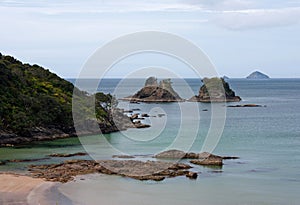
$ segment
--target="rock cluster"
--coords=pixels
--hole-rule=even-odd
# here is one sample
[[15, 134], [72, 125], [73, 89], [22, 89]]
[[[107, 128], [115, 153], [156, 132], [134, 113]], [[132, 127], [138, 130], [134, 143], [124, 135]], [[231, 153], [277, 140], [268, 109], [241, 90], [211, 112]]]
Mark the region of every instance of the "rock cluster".
[[187, 153], [180, 150], [169, 150], [160, 153], [154, 156], [155, 158], [166, 159], [194, 159], [190, 161], [191, 163], [199, 165], [203, 165], [222, 166], [223, 164], [223, 160], [234, 159], [238, 159], [238, 157], [226, 156], [223, 157], [223, 156], [214, 155], [210, 153], [206, 152], [198, 153], [192, 153], [194, 152]]
[[145, 162], [134, 160], [103, 160], [99, 161], [87, 160], [70, 160], [59, 164], [45, 165], [31, 165], [29, 169], [33, 177], [42, 178], [49, 181], [56, 181], [64, 183], [73, 180], [75, 176], [80, 175], [95, 173], [101, 173], [111, 175], [118, 175], [135, 179], [142, 180], [152, 180], [159, 181], [163, 180], [168, 177], [185, 176], [189, 178], [193, 179], [197, 178], [197, 173], [188, 170], [193, 167], [189, 165], [181, 163], [176, 163], [156, 161], [149, 161]]

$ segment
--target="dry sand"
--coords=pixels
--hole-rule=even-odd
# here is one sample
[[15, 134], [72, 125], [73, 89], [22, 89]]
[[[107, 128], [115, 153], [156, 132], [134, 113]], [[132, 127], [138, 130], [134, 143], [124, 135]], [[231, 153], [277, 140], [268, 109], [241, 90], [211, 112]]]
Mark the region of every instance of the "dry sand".
[[3, 205], [14, 205], [21, 204], [23, 205], [40, 204], [39, 199], [36, 199], [36, 197], [33, 201], [30, 196], [35, 192], [36, 192], [40, 189], [41, 190], [45, 190], [47, 186], [48, 187], [49, 187], [56, 183], [46, 182], [41, 179], [32, 178], [27, 176], [23, 176], [10, 174], [0, 174], [0, 204]]

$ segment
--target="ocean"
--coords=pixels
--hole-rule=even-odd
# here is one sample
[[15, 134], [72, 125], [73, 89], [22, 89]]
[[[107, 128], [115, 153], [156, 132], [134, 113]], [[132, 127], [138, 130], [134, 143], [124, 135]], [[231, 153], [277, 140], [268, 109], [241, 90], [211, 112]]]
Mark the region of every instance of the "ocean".
[[[57, 186], [55, 190], [62, 193], [68, 200], [63, 199], [60, 194], [54, 201], [58, 204], [129, 204], [134, 205], [149, 204], [224, 205], [254, 205], [299, 204], [300, 176], [300, 84], [300, 79], [277, 79], [261, 80], [229, 79], [230, 86], [244, 101], [229, 104], [258, 104], [264, 107], [240, 108], [231, 108], [221, 104], [215, 107], [210, 104], [185, 102], [179, 103], [157, 103], [149, 104], [145, 103], [135, 104], [119, 101], [119, 107], [126, 109], [138, 109], [134, 113], [147, 113], [154, 117], [146, 118], [142, 123], [151, 124], [151, 128], [143, 129], [130, 129], [125, 131], [103, 135], [64, 139], [47, 142], [38, 142], [34, 144], [0, 149], [1, 159], [25, 159], [42, 158], [52, 153], [71, 153], [87, 151], [91, 156], [74, 157], [85, 159], [110, 159], [113, 154], [121, 154], [138, 155], [136, 159], [145, 160], [154, 160], [150, 155], [172, 148], [176, 148], [194, 152], [207, 151], [205, 144], [209, 139], [212, 144], [209, 148], [215, 154], [227, 156], [239, 156], [239, 160], [226, 160], [223, 168], [212, 168], [193, 165], [193, 170], [199, 173], [198, 180], [189, 180], [184, 177], [166, 179], [162, 182], [140, 181], [117, 176], [97, 175], [79, 176], [76, 181]], [[112, 93], [118, 98], [127, 97], [143, 87], [144, 79], [131, 79], [123, 81], [119, 79], [103, 79], [97, 87], [93, 87], [92, 80], [85, 80], [82, 88], [90, 92], [101, 91], [107, 93]], [[201, 83], [199, 79], [173, 79], [173, 86], [182, 98], [189, 98], [198, 93]], [[56, 158], [51, 158], [36, 162], [8, 163], [0, 167], [0, 171], [25, 172], [27, 164], [56, 163], [66, 159]], [[211, 133], [217, 135], [218, 131], [222, 134], [215, 139], [206, 137]], [[215, 121], [222, 122], [224, 118], [224, 126], [220, 122], [212, 130], [212, 125]], [[224, 110], [221, 115], [215, 114], [214, 109]], [[55, 193], [50, 196], [55, 198]], [[72, 83], [75, 79], [69, 79]]]

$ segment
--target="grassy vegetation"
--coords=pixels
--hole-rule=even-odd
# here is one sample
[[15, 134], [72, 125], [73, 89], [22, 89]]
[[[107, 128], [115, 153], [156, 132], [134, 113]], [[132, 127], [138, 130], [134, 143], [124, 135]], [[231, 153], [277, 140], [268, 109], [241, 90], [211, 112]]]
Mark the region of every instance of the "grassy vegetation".
[[[218, 92], [222, 93], [225, 92], [226, 97], [229, 96], [235, 96], [235, 95], [234, 91], [230, 88], [229, 84], [222, 78], [215, 77], [213, 78], [205, 78], [202, 80], [204, 84], [205, 85], [201, 88], [204, 90], [204, 93], [208, 93], [208, 89], [211, 92]], [[223, 90], [224, 88], [224, 92]]]
[[[75, 91], [73, 84], [59, 77], [55, 74], [37, 65], [24, 64], [12, 57], [0, 54], [0, 130], [6, 130], [24, 134], [33, 127], [49, 127], [53, 126], [58, 127], [61, 129], [68, 129], [73, 126], [72, 111], [72, 102], [73, 90], [77, 98], [83, 99], [90, 98], [86, 93], [75, 88]], [[111, 105], [112, 96], [99, 93], [96, 98], [97, 99], [96, 108], [97, 118], [102, 121], [106, 121], [108, 116], [107, 112]], [[90, 109], [87, 107], [83, 107], [80, 109]]]

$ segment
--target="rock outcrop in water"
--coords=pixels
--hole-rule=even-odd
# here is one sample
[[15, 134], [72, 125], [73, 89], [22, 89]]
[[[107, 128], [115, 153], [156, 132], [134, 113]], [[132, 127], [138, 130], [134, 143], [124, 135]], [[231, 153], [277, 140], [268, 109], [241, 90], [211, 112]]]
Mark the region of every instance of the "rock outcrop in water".
[[[189, 171], [193, 167], [189, 164], [177, 162], [183, 159], [193, 159], [189, 162], [196, 165], [211, 166], [217, 166], [221, 167], [223, 164], [223, 160], [230, 159], [238, 159], [238, 157], [233, 157], [227, 156], [223, 157], [206, 152], [201, 153], [185, 152], [178, 150], [170, 150], [159, 153], [153, 157], [158, 159], [156, 161], [150, 161], [128, 160], [136, 157], [128, 155], [114, 155], [113, 158], [121, 158], [118, 160], [80, 160], [76, 159], [68, 160], [58, 164], [34, 165], [29, 166], [28, 170], [33, 177], [42, 178], [51, 181], [56, 181], [64, 183], [73, 180], [75, 176], [94, 173], [99, 173], [111, 175], [117, 175], [131, 178], [139, 180], [149, 180], [160, 181], [170, 177], [185, 176], [191, 179], [195, 179], [199, 176], [197, 172]], [[56, 154], [51, 156], [55, 157], [59, 156], [66, 157], [77, 155], [81, 156], [85, 153], [76, 153], [74, 154]], [[171, 159], [176, 161], [158, 161], [159, 159], [170, 160]]]
[[269, 79], [270, 77], [269, 76], [258, 71], [256, 71], [252, 73], [248, 76], [247, 75], [247, 79]]
[[168, 177], [185, 176], [189, 178], [193, 179], [197, 178], [197, 173], [188, 170], [193, 167], [189, 165], [181, 163], [176, 163], [157, 161], [148, 161], [144, 162], [135, 160], [102, 160], [98, 161], [90, 160], [69, 160], [59, 164], [41, 165], [31, 165], [29, 169], [33, 177], [41, 178], [45, 179], [49, 181], [56, 181], [64, 183], [73, 180], [75, 176], [80, 175], [95, 173], [99, 173], [111, 175], [118, 175], [135, 179], [140, 180], [150, 180], [159, 181], [163, 180]]
[[155, 158], [164, 159], [194, 159], [190, 161], [191, 163], [199, 165], [205, 165], [222, 166], [223, 164], [223, 160], [234, 159], [238, 159], [238, 157], [228, 156], [220, 156], [212, 154], [207, 152], [197, 153], [189, 152], [187, 153], [180, 150], [169, 150], [160, 153], [154, 156]]
[[146, 81], [144, 86], [142, 89], [132, 96], [131, 96], [121, 99], [133, 102], [179, 102], [184, 101], [176, 92], [172, 87], [172, 83], [170, 79], [165, 79], [161, 81], [158, 83], [157, 79], [154, 77], [149, 77]]
[[216, 78], [204, 78], [202, 81], [204, 85], [200, 88], [199, 93], [197, 96], [192, 97], [189, 101], [194, 102], [203, 102], [207, 103], [216, 102], [237, 102], [242, 101], [240, 97], [235, 95], [235, 92], [231, 89], [229, 85], [223, 78], [219, 78], [215, 77]]

